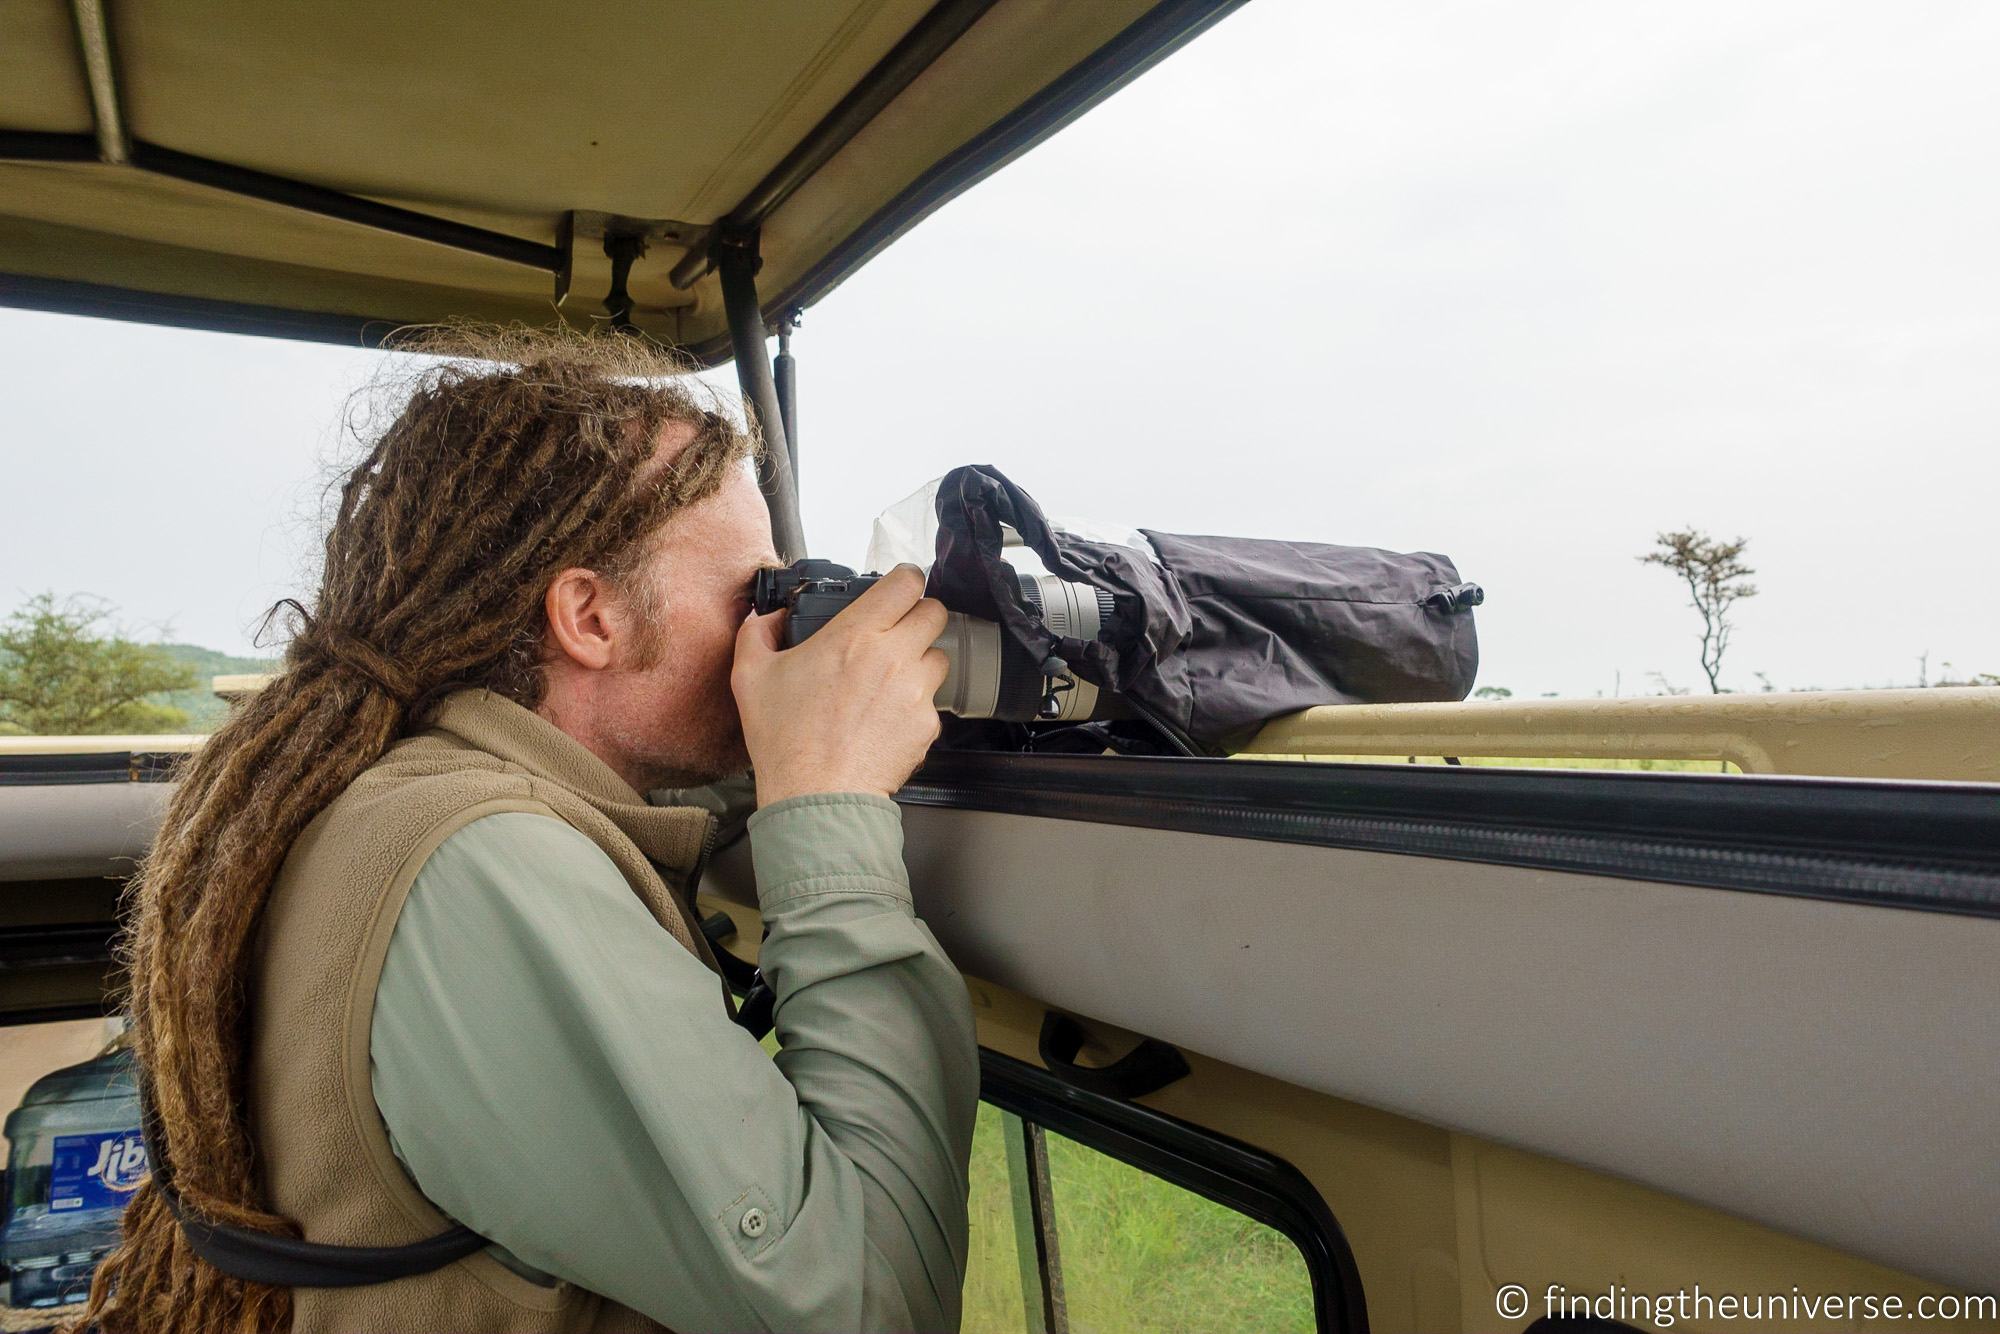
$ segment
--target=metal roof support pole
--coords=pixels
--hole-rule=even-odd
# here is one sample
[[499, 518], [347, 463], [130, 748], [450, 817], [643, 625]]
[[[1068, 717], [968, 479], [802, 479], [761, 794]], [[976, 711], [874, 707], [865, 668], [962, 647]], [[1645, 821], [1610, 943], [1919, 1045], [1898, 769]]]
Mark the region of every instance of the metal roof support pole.
[[84, 63], [100, 160], [108, 164], [121, 165], [129, 160], [130, 144], [120, 106], [108, 26], [102, 0], [72, 0], [71, 7]]
[[[229, 194], [255, 199], [548, 272], [557, 276], [559, 293], [567, 291], [568, 245], [549, 245], [302, 182], [164, 148], [125, 136], [122, 141], [125, 165]], [[0, 161], [98, 162], [109, 149], [96, 136], [67, 133], [0, 129]]]
[[759, 481], [770, 510], [773, 541], [780, 559], [788, 563], [803, 558], [806, 552], [791, 453], [767, 347], [768, 334], [758, 303], [755, 276], [761, 263], [756, 231], [720, 234], [711, 243], [711, 252], [718, 270], [737, 370], [747, 413], [764, 441], [758, 467]]
[[796, 359], [791, 350], [791, 337], [800, 320], [800, 312], [795, 310], [781, 319], [778, 324], [779, 352], [774, 361], [774, 378], [779, 408], [782, 418], [795, 488], [798, 484], [798, 459], [797, 374]]
[[[939, 0], [758, 185], [717, 223], [715, 232], [758, 227], [897, 97], [994, 4], [996, 0]], [[715, 249], [698, 247], [689, 250], [669, 274], [674, 287], [685, 290], [706, 274], [720, 255]]]

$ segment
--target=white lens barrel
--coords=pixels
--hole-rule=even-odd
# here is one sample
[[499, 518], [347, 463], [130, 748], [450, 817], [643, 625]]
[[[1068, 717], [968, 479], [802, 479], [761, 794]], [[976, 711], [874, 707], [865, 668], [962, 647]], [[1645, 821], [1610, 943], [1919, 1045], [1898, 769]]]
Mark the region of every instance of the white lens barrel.
[[[1052, 574], [1033, 576], [1044, 624], [1056, 635], [1088, 642], [1097, 639], [1103, 620], [1097, 590], [1091, 586], [1068, 582]], [[1071, 672], [1074, 687], [1060, 692], [1055, 696], [1057, 711], [1053, 716], [1057, 721], [1086, 720], [1092, 717], [1098, 702], [1098, 687]]]
[[1037, 602], [1044, 624], [1057, 636], [1089, 641], [1096, 638], [1101, 628], [1101, 617], [1097, 590], [1089, 585], [1071, 583], [1056, 576], [1044, 574], [1023, 578], [1024, 585], [1031, 580], [1036, 589], [1030, 600]]
[[963, 717], [982, 718], [994, 716], [999, 700], [1002, 657], [1001, 627], [995, 622], [951, 612], [945, 630], [933, 644], [946, 652], [951, 662], [950, 670], [934, 696], [935, 708]]
[[[953, 612], [934, 646], [944, 650], [952, 665], [933, 699], [937, 709], [972, 719], [1004, 716], [1028, 720], [1046, 684], [1018, 648], [1010, 653], [998, 623]], [[1104, 596], [1088, 585], [1073, 584], [1051, 575], [1022, 576], [1021, 584], [1028, 602], [1056, 636], [1089, 641], [1097, 638], [1105, 615]], [[1072, 674], [1075, 685], [1055, 695], [1057, 712], [1049, 717], [1063, 721], [1091, 719], [1098, 705], [1098, 687]]]

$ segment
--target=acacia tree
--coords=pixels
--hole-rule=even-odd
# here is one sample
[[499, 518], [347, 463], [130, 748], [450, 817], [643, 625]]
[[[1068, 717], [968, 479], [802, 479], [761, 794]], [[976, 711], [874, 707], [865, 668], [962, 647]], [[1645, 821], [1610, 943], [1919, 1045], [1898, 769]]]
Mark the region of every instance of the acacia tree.
[[171, 731], [188, 721], [184, 711], [147, 700], [154, 693], [191, 688], [195, 683], [194, 673], [157, 647], [136, 643], [104, 628], [108, 611], [75, 598], [59, 600], [51, 592], [35, 596], [0, 623], [0, 733], [43, 735], [117, 734]]
[[1727, 543], [1694, 529], [1657, 533], [1654, 550], [1639, 557], [1640, 562], [1661, 565], [1683, 578], [1702, 623], [1701, 663], [1713, 693], [1723, 693], [1718, 678], [1732, 631], [1731, 609], [1742, 600], [1757, 595], [1758, 589], [1748, 580], [1756, 571], [1742, 562], [1748, 539], [1740, 537]]

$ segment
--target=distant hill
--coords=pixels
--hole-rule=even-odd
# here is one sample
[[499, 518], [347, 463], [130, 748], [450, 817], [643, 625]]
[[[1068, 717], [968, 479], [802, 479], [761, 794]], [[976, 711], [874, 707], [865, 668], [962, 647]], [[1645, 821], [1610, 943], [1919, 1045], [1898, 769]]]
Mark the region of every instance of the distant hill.
[[190, 718], [187, 727], [190, 732], [206, 733], [214, 730], [226, 716], [228, 705], [212, 694], [212, 677], [219, 675], [265, 673], [277, 670], [280, 662], [274, 659], [234, 656], [193, 644], [167, 643], [158, 646], [170, 657], [189, 666], [196, 674], [197, 684], [193, 689], [162, 693], [149, 697], [152, 701], [184, 710]]

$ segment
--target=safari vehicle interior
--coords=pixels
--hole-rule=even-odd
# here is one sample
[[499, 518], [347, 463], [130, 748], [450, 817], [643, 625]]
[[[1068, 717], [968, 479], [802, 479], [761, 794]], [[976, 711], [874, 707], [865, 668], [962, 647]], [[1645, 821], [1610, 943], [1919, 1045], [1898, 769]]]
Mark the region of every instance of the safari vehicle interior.
[[[1329, 706], [1274, 720], [1232, 758], [939, 753], [901, 793], [919, 910], [967, 976], [984, 1053], [984, 1135], [998, 1136], [1007, 1172], [975, 1187], [975, 1285], [1006, 1291], [1007, 1329], [1082, 1330], [1108, 1294], [1080, 1281], [1096, 1218], [1065, 1207], [1065, 1176], [1100, 1158], [1218, 1212], [1242, 1248], [1275, 1247], [1295, 1289], [1245, 1325], [1341, 1331], [1524, 1329], [1539, 1319], [1542, 1289], [1923, 1294], [1992, 1289], [2000, 1273], [2000, 1023], [2000, 689], [1739, 697]], [[786, 10], [695, 0], [672, 10], [618, 0], [580, 10], [503, 0], [472, 34], [452, 9], [363, 0], [312, 12], [216, 1], [20, 0], [0, 20], [0, 303], [105, 318], [376, 347], [405, 325], [457, 318], [611, 327], [737, 366], [747, 408], [772, 444], [763, 478], [780, 552], [802, 557], [787, 379], [767, 339], [937, 206], [1035, 145], [1227, 15], [1238, 0], [836, 0]], [[97, 1018], [116, 1006], [118, 898], [194, 737], [0, 739], [0, 1024]], [[716, 859], [701, 899], [719, 941], [753, 961], [760, 930], [743, 847]], [[1526, 760], [1714, 759], [1734, 774], [1510, 767]], [[1198, 1281], [1139, 1273], [1127, 1285], [1174, 1283], [1184, 1329], [1220, 1326]], [[1495, 1305], [1518, 1282], [1536, 1297], [1517, 1319]]]

